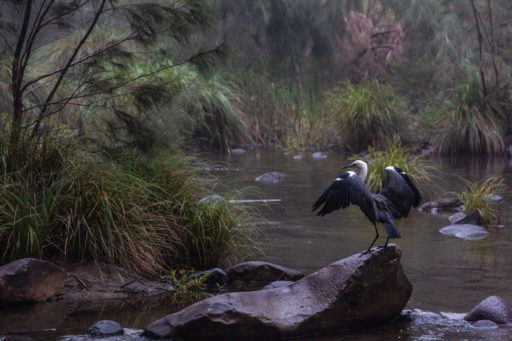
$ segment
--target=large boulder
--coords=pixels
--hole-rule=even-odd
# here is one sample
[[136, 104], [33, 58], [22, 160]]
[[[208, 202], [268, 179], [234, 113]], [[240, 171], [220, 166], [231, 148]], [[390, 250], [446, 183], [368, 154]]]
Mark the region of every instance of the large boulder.
[[482, 320], [489, 320], [494, 322], [498, 324], [503, 324], [512, 323], [512, 306], [510, 305], [499, 296], [490, 296], [485, 299], [475, 306], [469, 313], [464, 316], [464, 320], [471, 322], [474, 322]]
[[225, 270], [228, 278], [228, 288], [230, 291], [247, 290], [255, 290], [260, 289], [270, 283], [277, 281], [295, 281], [304, 277], [302, 273], [295, 270], [271, 263], [260, 261], [248, 261], [250, 262], [239, 263]]
[[4, 265], [0, 267], [0, 303], [32, 303], [44, 301], [62, 291], [64, 287], [68, 274], [52, 263], [47, 261], [31, 258], [23, 258]]
[[393, 244], [387, 248], [373, 249], [372, 253], [364, 255], [357, 254], [334, 263], [290, 285], [268, 290], [229, 293], [210, 298], [190, 306], [179, 312], [162, 318], [150, 324], [143, 333], [147, 336], [183, 340], [230, 340], [259, 339], [274, 337], [288, 337], [309, 334], [327, 333], [336, 330], [359, 327], [389, 320], [399, 315], [411, 295], [412, 288], [403, 271], [400, 263], [401, 249]]

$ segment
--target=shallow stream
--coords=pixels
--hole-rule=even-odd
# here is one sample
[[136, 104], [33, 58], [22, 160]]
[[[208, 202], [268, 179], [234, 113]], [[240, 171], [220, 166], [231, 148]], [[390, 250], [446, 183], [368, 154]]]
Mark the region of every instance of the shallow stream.
[[[420, 187], [424, 197], [423, 202], [447, 196], [447, 192], [460, 190], [463, 185], [462, 177], [475, 180], [490, 176], [504, 176], [507, 188], [499, 207], [502, 227], [491, 228], [489, 238], [478, 240], [465, 240], [439, 233], [439, 229], [450, 224], [446, 216], [434, 215], [413, 210], [408, 218], [398, 221], [397, 226], [404, 238], [397, 241], [403, 251], [402, 262], [406, 274], [413, 286], [412, 296], [406, 308], [411, 310], [412, 322], [405, 318], [401, 321], [347, 334], [304, 339], [317, 341], [346, 340], [415, 340], [478, 339], [512, 340], [512, 333], [508, 327], [484, 332], [457, 319], [489, 295], [499, 295], [512, 304], [512, 214], [512, 167], [504, 158], [483, 158], [439, 159], [427, 159], [437, 170], [432, 176], [432, 184]], [[350, 207], [320, 218], [311, 212], [311, 205], [341, 171], [341, 166], [348, 162], [340, 155], [332, 154], [326, 159], [317, 160], [308, 155], [298, 160], [279, 152], [264, 150], [257, 150], [230, 156], [209, 155], [205, 157], [220, 162], [215, 172], [228, 186], [238, 189], [253, 185], [258, 190], [250, 192], [248, 199], [281, 199], [281, 201], [258, 205], [260, 213], [270, 223], [259, 225], [264, 237], [263, 243], [266, 253], [265, 260], [302, 271], [308, 274], [335, 261], [366, 249], [374, 236], [374, 229], [357, 207]], [[32, 331], [35, 339], [51, 339], [63, 334], [83, 334], [94, 321], [112, 318], [128, 328], [144, 328], [149, 323], [180, 308], [169, 300], [160, 298], [139, 302], [118, 302], [117, 306], [84, 307], [79, 309], [49, 304], [39, 305], [46, 308], [22, 308], [0, 312], [0, 334]], [[286, 174], [283, 182], [273, 185], [259, 185], [253, 179], [269, 171], [277, 171]], [[432, 313], [448, 312], [449, 319]], [[386, 240], [382, 236], [377, 243], [381, 244]]]

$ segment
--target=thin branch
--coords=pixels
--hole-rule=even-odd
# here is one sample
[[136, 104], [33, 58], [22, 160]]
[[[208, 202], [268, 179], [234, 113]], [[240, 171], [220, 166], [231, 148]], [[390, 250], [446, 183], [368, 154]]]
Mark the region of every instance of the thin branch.
[[45, 104], [42, 108], [33, 130], [32, 137], [36, 135], [38, 131], [38, 127], [46, 113], [47, 108], [52, 99], [60, 85], [65, 75], [71, 66], [75, 58], [83, 45], [92, 32], [101, 14], [107, 0], [103, 0], [98, 11], [97, 11], [89, 28], [82, 38], [78, 45], [76, 47], [68, 61], [59, 76], [56, 83], [47, 98]]
[[474, 0], [471, 0], [472, 7], [476, 25], [478, 37], [479, 47], [479, 69], [482, 86], [484, 94], [486, 98], [488, 97], [487, 84], [486, 86], [485, 75], [483, 69], [483, 50], [482, 35], [480, 27], [480, 21], [478, 12], [475, 5]]
[[64, 71], [68, 68], [73, 67], [88, 60], [92, 58], [100, 55], [106, 52], [110, 49], [119, 45], [126, 41], [131, 39], [134, 37], [134, 33], [131, 33], [130, 35], [124, 38], [109, 45], [87, 54], [79, 59], [73, 62], [68, 66], [68, 65], [52, 72], [46, 73], [48, 74], [41, 75], [27, 82], [23, 87], [24, 90], [31, 85], [36, 83], [43, 79], [53, 76], [60, 73]]
[[500, 85], [499, 71], [498, 66], [498, 59], [497, 44], [493, 21], [492, 10], [490, 0], [487, 1], [488, 7], [489, 17], [489, 21], [491, 36], [491, 43], [490, 43], [493, 56], [492, 62], [495, 75], [495, 80], [496, 88], [499, 89]]

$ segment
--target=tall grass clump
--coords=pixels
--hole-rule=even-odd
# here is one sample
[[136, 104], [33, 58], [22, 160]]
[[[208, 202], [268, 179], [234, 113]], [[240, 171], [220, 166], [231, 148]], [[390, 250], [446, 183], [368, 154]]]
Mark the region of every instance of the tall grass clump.
[[192, 161], [181, 156], [175, 156], [159, 162], [148, 160], [142, 157], [132, 157], [114, 161], [94, 159], [81, 154], [72, 143], [57, 141], [46, 138], [41, 143], [33, 145], [27, 143], [17, 160], [29, 160], [13, 171], [7, 168], [8, 158], [3, 153], [0, 186], [0, 264], [24, 257], [64, 258], [73, 261], [93, 260], [120, 265], [143, 275], [156, 276], [169, 268], [184, 267], [200, 269], [221, 265], [234, 259], [249, 248], [247, 237], [251, 232], [238, 227], [251, 219], [250, 213], [242, 207], [225, 200], [211, 206], [198, 203], [201, 196], [206, 195], [214, 180], [203, 179], [194, 168]]
[[[430, 175], [433, 169], [432, 166], [428, 165], [420, 156], [414, 154], [402, 145], [399, 138], [395, 138], [384, 150], [379, 150], [374, 146], [368, 147], [368, 173], [365, 181], [368, 188], [373, 192], [377, 192], [383, 187], [386, 176], [386, 167], [391, 166], [398, 167], [407, 173], [416, 184], [424, 182], [429, 182], [431, 179]], [[356, 158], [363, 158], [361, 156]]]
[[316, 89], [304, 87], [296, 79], [275, 79], [264, 72], [260, 74], [248, 71], [243, 71], [234, 75], [234, 81], [241, 90], [248, 131], [252, 140], [258, 143], [277, 146], [290, 151], [298, 151], [310, 146], [317, 146], [317, 148], [325, 148], [339, 144], [339, 134], [336, 128], [336, 121], [326, 115], [321, 109], [319, 97]]
[[453, 155], [466, 153], [475, 155], [487, 153], [491, 154], [503, 152], [504, 148], [502, 137], [505, 129], [505, 120], [502, 105], [491, 95], [487, 98], [482, 91], [477, 77], [473, 77], [456, 86], [452, 98], [443, 103], [443, 108], [434, 108], [431, 120], [431, 129], [432, 143], [435, 150], [440, 153]]
[[485, 224], [492, 224], [497, 222], [496, 211], [497, 202], [492, 200], [492, 196], [500, 194], [503, 192], [504, 187], [503, 183], [504, 179], [496, 177], [489, 177], [489, 178], [479, 181], [474, 182], [464, 179], [465, 185], [465, 189], [457, 195], [462, 200], [464, 207], [464, 212], [467, 214], [475, 212], [478, 212]]
[[349, 149], [355, 152], [360, 152], [373, 145], [378, 148], [384, 147], [388, 140], [398, 135], [406, 140], [407, 122], [407, 110], [405, 102], [399, 97], [394, 95], [391, 88], [381, 84], [376, 80], [365, 79], [360, 84], [355, 85], [348, 81], [344, 87], [337, 87], [327, 94], [325, 110], [338, 119], [339, 128], [344, 145]]

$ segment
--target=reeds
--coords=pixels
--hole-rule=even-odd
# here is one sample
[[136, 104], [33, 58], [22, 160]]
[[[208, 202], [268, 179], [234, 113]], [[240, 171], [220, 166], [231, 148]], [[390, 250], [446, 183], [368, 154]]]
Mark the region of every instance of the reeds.
[[397, 136], [406, 137], [407, 123], [407, 111], [405, 103], [401, 98], [393, 95], [391, 88], [381, 84], [376, 80], [366, 79], [356, 86], [349, 82], [343, 87], [337, 87], [330, 92], [326, 100], [326, 111], [338, 119], [342, 139], [345, 146], [354, 152], [360, 152], [371, 146], [379, 148], [385, 146], [388, 140]]
[[465, 184], [465, 189], [457, 196], [462, 200], [464, 207], [464, 212], [467, 214], [474, 212], [478, 212], [481, 217], [482, 217], [485, 224], [496, 223], [496, 201], [493, 200], [493, 196], [501, 194], [504, 188], [503, 179], [498, 177], [490, 177], [480, 181], [472, 182], [463, 178]]
[[434, 108], [431, 132], [434, 149], [441, 154], [449, 154], [453, 155], [466, 153], [471, 154], [494, 154], [502, 152], [504, 148], [502, 137], [504, 132], [505, 122], [503, 111], [500, 103], [490, 97], [486, 98], [482, 92], [477, 78], [473, 77], [463, 83], [456, 85], [453, 99], [446, 101], [441, 109]]
[[19, 160], [32, 160], [19, 166], [16, 171], [10, 171], [5, 167], [8, 158], [4, 153], [0, 183], [0, 264], [27, 256], [53, 258], [63, 257], [73, 261], [93, 260], [120, 265], [140, 274], [155, 277], [170, 268], [182, 267], [200, 269], [217, 266], [237, 260], [238, 256], [250, 249], [248, 239], [252, 232], [240, 227], [251, 219], [248, 209], [223, 199], [213, 205], [200, 204], [199, 199], [208, 193], [215, 180], [206, 179], [195, 170], [192, 161], [182, 156], [169, 157], [166, 161], [157, 162], [135, 157], [112, 161], [94, 159], [79, 155], [73, 145], [45, 139], [42, 143], [20, 152]]
[[392, 143], [391, 140], [387, 147], [382, 151], [373, 146], [368, 148], [368, 172], [366, 180], [366, 184], [369, 189], [374, 192], [378, 192], [383, 187], [386, 176], [386, 167], [391, 166], [398, 167], [408, 174], [416, 184], [427, 182], [431, 180], [431, 175], [433, 167], [428, 164], [419, 156], [414, 154], [402, 145], [399, 138], [395, 138]]

